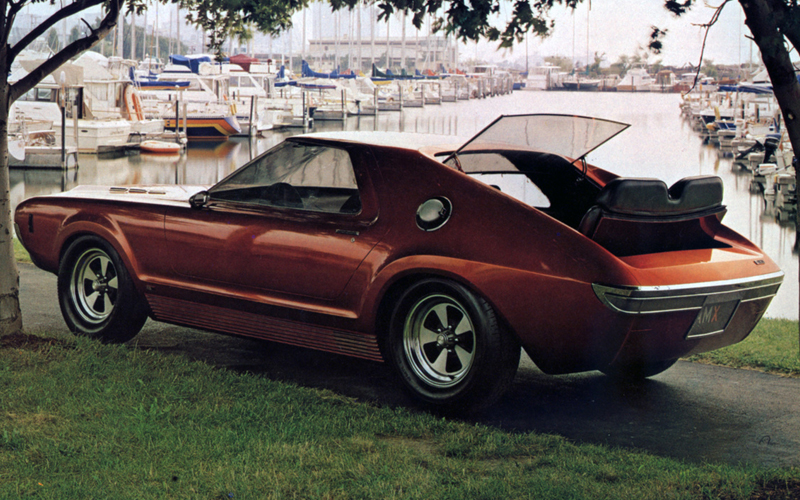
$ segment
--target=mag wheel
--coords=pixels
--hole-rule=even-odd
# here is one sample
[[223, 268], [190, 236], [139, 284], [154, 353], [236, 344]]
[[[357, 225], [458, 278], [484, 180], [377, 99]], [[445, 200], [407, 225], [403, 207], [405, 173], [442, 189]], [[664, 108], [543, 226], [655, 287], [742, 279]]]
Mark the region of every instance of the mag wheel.
[[76, 240], [68, 247], [60, 264], [58, 279], [58, 293], [62, 314], [71, 331], [108, 342], [125, 342], [136, 335], [147, 319], [147, 310], [135, 289], [128, 273], [117, 253], [105, 240], [91, 236], [84, 236]]
[[511, 384], [519, 362], [520, 348], [516, 340], [500, 328], [494, 311], [485, 301], [459, 284], [447, 280], [429, 279], [414, 284], [400, 297], [391, 318], [387, 355], [405, 385], [415, 398], [436, 409], [465, 412], [482, 409], [496, 401]]
[[427, 385], [444, 389], [456, 386], [467, 376], [475, 360], [476, 353], [475, 336], [475, 328], [469, 314], [461, 304], [448, 295], [431, 294], [424, 297], [415, 303], [407, 315], [403, 331], [403, 341], [404, 355], [415, 375]]

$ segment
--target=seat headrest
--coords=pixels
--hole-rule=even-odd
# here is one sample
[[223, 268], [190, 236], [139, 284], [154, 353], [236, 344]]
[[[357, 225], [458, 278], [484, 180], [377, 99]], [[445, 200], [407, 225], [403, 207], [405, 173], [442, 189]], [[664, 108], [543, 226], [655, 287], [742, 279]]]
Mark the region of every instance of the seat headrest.
[[723, 195], [723, 182], [718, 176], [697, 176], [682, 179], [668, 189], [663, 181], [656, 179], [630, 178], [618, 178], [611, 181], [603, 188], [597, 198], [596, 203], [608, 212], [631, 215], [657, 216], [662, 215], [674, 215], [705, 211], [721, 206]]

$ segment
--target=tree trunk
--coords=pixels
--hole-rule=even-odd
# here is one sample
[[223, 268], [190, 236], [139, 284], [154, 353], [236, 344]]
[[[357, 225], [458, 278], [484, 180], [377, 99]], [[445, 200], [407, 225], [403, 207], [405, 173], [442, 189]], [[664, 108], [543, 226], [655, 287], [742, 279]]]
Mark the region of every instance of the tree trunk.
[[[0, 5], [6, 16], [0, 24], [0, 337], [22, 331], [22, 317], [19, 305], [19, 277], [13, 250], [13, 237], [14, 233], [11, 209], [8, 157], [8, 120], [12, 103], [74, 56], [81, 53], [99, 43], [115, 26], [124, 0], [113, 0], [106, 2], [99, 0], [77, 0], [61, 8], [26, 34], [13, 47], [7, 43], [15, 17], [25, 2], [8, 2], [0, 0]], [[71, 43], [11, 86], [8, 81], [8, 75], [15, 55], [66, 17], [77, 14], [103, 3], [107, 4], [106, 14], [98, 26], [92, 29], [90, 34]]]
[[[782, 0], [739, 0], [745, 14], [745, 23], [750, 30], [757, 45], [773, 86], [773, 91], [781, 110], [788, 135], [795, 153], [800, 152], [800, 87], [786, 45], [784, 35], [780, 30], [780, 24], [788, 8]], [[796, 236], [800, 227], [800, 217], [796, 216]], [[796, 34], [787, 34], [787, 38], [793, 42]], [[800, 309], [800, 297], [797, 305]], [[800, 282], [800, 274], [796, 277]]]
[[[0, 79], [0, 337], [22, 331], [22, 317], [19, 304], [19, 277], [13, 250], [13, 237], [14, 233], [11, 215], [10, 182], [8, 163], [8, 145], [9, 87], [7, 81], [7, 74], [1, 74]], [[0, 67], [6, 68], [7, 51], [6, 47], [0, 47]]]

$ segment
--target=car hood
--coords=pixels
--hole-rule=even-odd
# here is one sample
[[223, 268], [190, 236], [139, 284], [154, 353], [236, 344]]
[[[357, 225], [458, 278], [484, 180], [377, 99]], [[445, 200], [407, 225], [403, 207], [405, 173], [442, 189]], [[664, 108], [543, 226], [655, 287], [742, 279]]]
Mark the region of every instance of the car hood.
[[629, 127], [629, 124], [603, 119], [582, 116], [549, 114], [530, 114], [526, 115], [502, 115], [458, 149], [452, 156], [506, 146], [515, 149], [521, 148], [544, 153], [550, 153], [573, 159], [581, 158]]
[[96, 186], [82, 185], [63, 193], [56, 194], [55, 196], [90, 199], [114, 200], [144, 202], [188, 202], [190, 196], [209, 187], [204, 185], [164, 185], [142, 186]]

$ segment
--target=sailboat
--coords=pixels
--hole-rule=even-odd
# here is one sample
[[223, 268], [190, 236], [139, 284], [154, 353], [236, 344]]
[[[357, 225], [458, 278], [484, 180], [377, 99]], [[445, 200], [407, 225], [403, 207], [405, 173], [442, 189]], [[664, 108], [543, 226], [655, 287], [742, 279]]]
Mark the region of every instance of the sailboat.
[[[601, 83], [601, 79], [592, 79], [588, 78], [589, 60], [589, 13], [591, 9], [591, 4], [589, 4], [589, 8], [587, 11], [587, 40], [586, 63], [586, 74], [583, 76], [573, 70], [573, 73], [562, 81], [562, 87], [564, 90], [575, 91], [597, 91]], [[575, 27], [575, 19], [573, 14], [573, 62], [575, 59], [575, 49], [574, 45]]]

